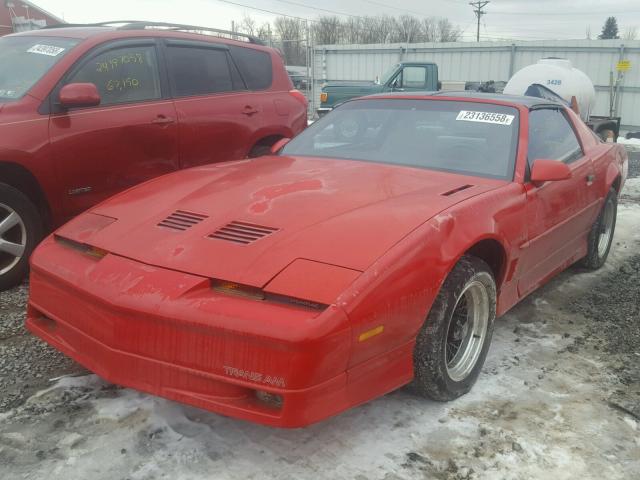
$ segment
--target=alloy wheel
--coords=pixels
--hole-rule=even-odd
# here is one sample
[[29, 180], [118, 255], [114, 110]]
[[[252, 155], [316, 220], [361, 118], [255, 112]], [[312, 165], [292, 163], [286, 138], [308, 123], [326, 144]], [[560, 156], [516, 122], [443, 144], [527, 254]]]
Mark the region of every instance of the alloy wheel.
[[452, 380], [458, 382], [464, 380], [473, 370], [481, 354], [487, 334], [490, 311], [489, 297], [485, 285], [478, 281], [468, 283], [458, 299], [449, 324], [446, 342], [446, 366], [448, 374]]
[[0, 275], [4, 275], [16, 266], [22, 258], [26, 250], [27, 234], [24, 222], [17, 212], [7, 205], [0, 203]]

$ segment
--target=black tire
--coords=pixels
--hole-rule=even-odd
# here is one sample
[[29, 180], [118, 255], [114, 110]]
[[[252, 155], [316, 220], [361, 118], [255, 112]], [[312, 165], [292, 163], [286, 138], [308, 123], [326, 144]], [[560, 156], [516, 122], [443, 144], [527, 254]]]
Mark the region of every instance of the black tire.
[[[591, 270], [596, 270], [602, 267], [606, 261], [610, 251], [615, 230], [617, 213], [618, 196], [615, 189], [611, 189], [608, 194], [601, 210], [588, 235], [588, 251], [586, 256], [579, 261], [579, 266]], [[612, 208], [612, 217], [608, 221], [608, 208]], [[606, 234], [607, 235], [606, 244], [602, 237]], [[610, 227], [610, 231], [606, 230]]]
[[[493, 331], [496, 309], [496, 284], [490, 269], [484, 261], [472, 256], [463, 256], [447, 277], [417, 337], [414, 353], [414, 388], [422, 395], [437, 401], [450, 401], [468, 392], [476, 382], [485, 360], [490, 344]], [[471, 342], [475, 342], [474, 353], [470, 358], [476, 358], [473, 362], [469, 361], [464, 374], [454, 377], [456, 355], [448, 361], [447, 355], [452, 354], [447, 349], [453, 340], [452, 334], [459, 326], [460, 319], [467, 318], [466, 322], [469, 326], [469, 316], [464, 314], [463, 305], [472, 293], [472, 289], [483, 297], [486, 291], [486, 314], [486, 321], [477, 322], [485, 325], [483, 339], [474, 335], [475, 327], [471, 332], [467, 331], [462, 335]], [[464, 340], [462, 340], [458, 352], [463, 351]]]
[[0, 234], [0, 247], [3, 247], [4, 241], [24, 244], [24, 250], [18, 261], [14, 261], [19, 257], [0, 250], [0, 292], [10, 288], [22, 282], [28, 273], [29, 258], [35, 247], [42, 237], [42, 221], [37, 209], [31, 201], [20, 191], [8, 185], [0, 183], [0, 222], [8, 217], [11, 211], [19, 217], [21, 224], [13, 227], [7, 231]]

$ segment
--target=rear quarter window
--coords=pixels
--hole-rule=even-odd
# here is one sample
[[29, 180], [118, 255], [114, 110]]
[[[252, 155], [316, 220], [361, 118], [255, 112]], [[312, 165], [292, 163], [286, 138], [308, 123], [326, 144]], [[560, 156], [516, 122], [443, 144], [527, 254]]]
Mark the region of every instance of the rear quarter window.
[[244, 79], [249, 90], [261, 90], [268, 89], [272, 83], [273, 70], [271, 56], [269, 53], [250, 48], [235, 46], [230, 46], [230, 52]]
[[211, 48], [204, 48], [188, 46], [170, 45], [167, 50], [170, 77], [175, 97], [183, 97], [235, 91], [244, 89], [235, 70], [235, 66], [230, 64], [226, 50]]

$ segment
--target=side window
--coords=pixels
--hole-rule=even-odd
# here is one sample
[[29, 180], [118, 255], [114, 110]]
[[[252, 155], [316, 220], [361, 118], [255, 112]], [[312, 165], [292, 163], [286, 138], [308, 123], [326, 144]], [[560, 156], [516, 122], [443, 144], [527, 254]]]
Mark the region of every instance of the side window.
[[235, 67], [230, 64], [227, 51], [220, 49], [170, 45], [167, 50], [168, 54], [169, 75], [173, 86], [175, 97], [181, 97], [203, 95], [214, 93], [226, 92], [243, 89]]
[[235, 46], [230, 46], [230, 52], [242, 75], [247, 84], [247, 88], [251, 90], [263, 90], [269, 88], [272, 83], [272, 63], [270, 54], [263, 51], [251, 48]]
[[417, 67], [409, 66], [404, 68], [402, 74], [402, 82], [401, 87], [411, 89], [426, 89], [426, 71], [425, 67]]
[[155, 46], [132, 46], [113, 49], [95, 56], [81, 67], [70, 79], [68, 83], [84, 82], [95, 84], [101, 96], [101, 106], [158, 99], [161, 98], [161, 90]]
[[570, 163], [582, 157], [583, 153], [575, 133], [562, 111], [558, 109], [541, 109], [531, 111], [529, 115], [529, 136], [528, 159], [530, 165], [537, 159], [549, 159], [562, 161], [566, 163]]

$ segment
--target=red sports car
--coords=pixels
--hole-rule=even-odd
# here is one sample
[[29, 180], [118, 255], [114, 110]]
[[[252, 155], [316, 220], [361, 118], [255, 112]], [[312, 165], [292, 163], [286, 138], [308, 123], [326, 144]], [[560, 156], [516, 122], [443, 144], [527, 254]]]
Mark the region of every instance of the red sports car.
[[579, 261], [587, 268], [600, 268], [609, 253], [615, 224], [617, 199], [627, 174], [627, 155], [618, 145], [603, 143], [565, 106], [536, 98], [470, 94], [386, 95], [349, 101], [280, 148], [277, 155], [199, 167], [155, 179], [114, 197], [68, 223], [41, 244], [33, 256], [27, 326], [32, 332], [110, 381], [242, 419], [280, 427], [297, 427], [311, 424], [413, 382], [419, 392], [438, 401], [452, 400], [469, 391], [478, 377], [490, 344], [495, 319], [562, 269]]

